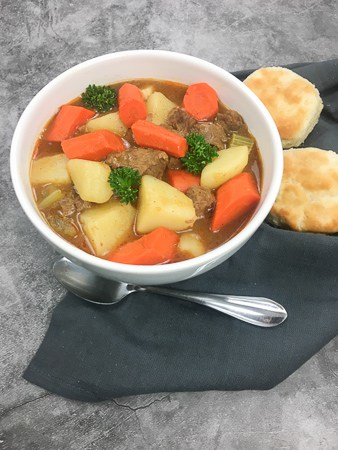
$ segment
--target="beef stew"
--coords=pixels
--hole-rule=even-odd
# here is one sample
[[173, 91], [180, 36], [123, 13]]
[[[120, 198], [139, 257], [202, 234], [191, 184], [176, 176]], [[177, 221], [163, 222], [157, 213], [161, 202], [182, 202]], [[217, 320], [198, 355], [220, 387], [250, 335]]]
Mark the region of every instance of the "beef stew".
[[[203, 101], [202, 116], [194, 116], [194, 99], [189, 99], [187, 110], [183, 106], [188, 86], [168, 81], [142, 79], [109, 85], [119, 102], [104, 111], [87, 106], [83, 95], [64, 107], [47, 125], [36, 144], [31, 167], [31, 184], [37, 205], [43, 218], [56, 233], [82, 250], [111, 261], [142, 264], [138, 261], [116, 259], [121, 247], [139, 241], [138, 248], [132, 246], [128, 255], [140, 251], [154, 252], [154, 246], [160, 255], [144, 260], [143, 264], [171, 263], [188, 259], [214, 249], [230, 239], [248, 223], [259, 200], [259, 192], [263, 174], [263, 168], [257, 144], [241, 116], [218, 101], [216, 111], [214, 99], [209, 99], [210, 93], [205, 97], [199, 92]], [[216, 216], [225, 216], [235, 210], [238, 193], [234, 190], [232, 204], [221, 205], [217, 191], [243, 172], [250, 173], [257, 191], [250, 200], [242, 199], [242, 204], [249, 201], [246, 209], [235, 214], [229, 223], [225, 221], [217, 231], [211, 226]], [[188, 157], [188, 151], [195, 158], [201, 148], [210, 150], [209, 160], [203, 163], [208, 170], [192, 164]], [[123, 192], [133, 192], [129, 202], [125, 202], [111, 186], [120, 186], [133, 176], [139, 181], [134, 185], [128, 185]], [[60, 133], [60, 115], [72, 117], [66, 132]], [[162, 240], [171, 242], [174, 248], [168, 261], [166, 251], [161, 252]], [[152, 233], [163, 227], [178, 235], [157, 232], [152, 240]], [[227, 151], [231, 145], [233, 155], [229, 164]], [[235, 147], [230, 144], [239, 137], [241, 146]], [[227, 190], [227, 198], [232, 199], [231, 183]], [[222, 166], [223, 161], [229, 166], [226, 171]], [[219, 180], [209, 185], [211, 177]], [[177, 179], [169, 177], [169, 172], [173, 172]], [[189, 173], [190, 177], [182, 177], [181, 173]], [[75, 120], [74, 111], [70, 107], [77, 107]], [[184, 180], [195, 178], [194, 183]], [[116, 175], [114, 181], [110, 174]]]

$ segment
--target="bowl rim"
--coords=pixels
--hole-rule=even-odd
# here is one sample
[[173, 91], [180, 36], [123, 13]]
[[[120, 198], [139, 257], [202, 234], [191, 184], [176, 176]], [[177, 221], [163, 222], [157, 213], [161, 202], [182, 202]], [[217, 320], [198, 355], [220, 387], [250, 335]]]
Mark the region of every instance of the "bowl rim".
[[[123, 272], [131, 276], [135, 271], [139, 275], [169, 275], [182, 269], [195, 270], [206, 266], [214, 261], [221, 260], [224, 255], [232, 254], [248, 240], [260, 226], [268, 214], [277, 196], [282, 178], [283, 166], [283, 154], [281, 142], [277, 128], [269, 112], [257, 96], [243, 83], [228, 71], [210, 62], [187, 54], [163, 50], [129, 50], [105, 54], [85, 61], [71, 67], [54, 78], [37, 93], [28, 104], [20, 117], [15, 129], [12, 140], [10, 154], [10, 169], [12, 181], [16, 195], [22, 208], [29, 219], [46, 240], [56, 248], [60, 253], [65, 254], [88, 266], [95, 266], [107, 272]], [[245, 227], [228, 241], [200, 256], [181, 261], [168, 264], [150, 265], [131, 265], [112, 262], [87, 253], [64, 239], [52, 230], [32, 204], [24, 187], [19, 171], [19, 142], [21, 130], [29, 123], [31, 112], [43, 97], [56, 85], [66, 80], [68, 76], [101, 62], [122, 57], [133, 57], [137, 56], [146, 57], [155, 55], [169, 58], [173, 58], [177, 61], [189, 62], [221, 76], [238, 86], [258, 107], [270, 130], [274, 148], [281, 150], [275, 152], [275, 160], [273, 168], [273, 176], [266, 197], [258, 210]]]

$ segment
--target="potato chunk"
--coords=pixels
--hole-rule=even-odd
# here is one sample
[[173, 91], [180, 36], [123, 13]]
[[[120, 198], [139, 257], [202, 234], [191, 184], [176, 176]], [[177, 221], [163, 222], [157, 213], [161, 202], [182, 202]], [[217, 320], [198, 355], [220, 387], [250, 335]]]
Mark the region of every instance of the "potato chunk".
[[156, 228], [163, 226], [171, 230], [176, 231], [184, 230], [192, 227], [197, 217], [195, 211], [192, 200], [178, 190], [167, 183], [149, 175], [143, 175], [139, 192], [138, 211], [136, 226], [137, 232], [141, 234], [150, 232]]
[[68, 162], [68, 169], [72, 180], [76, 189], [82, 200], [97, 203], [105, 203], [110, 199], [113, 193], [108, 181], [108, 177], [110, 173], [110, 167], [106, 164], [102, 162], [93, 161], [78, 159], [73, 159]]
[[200, 237], [198, 234], [191, 232], [181, 234], [180, 239], [178, 246], [178, 251], [188, 258], [191, 258], [199, 256], [205, 253], [206, 251], [205, 247], [202, 242]]
[[118, 112], [113, 112], [98, 118], [95, 118], [88, 121], [86, 125], [86, 131], [91, 132], [104, 129], [111, 131], [123, 137], [128, 129], [121, 120]]
[[219, 156], [210, 163], [206, 165], [201, 174], [201, 186], [213, 189], [217, 188], [230, 179], [242, 172], [248, 162], [249, 151], [247, 146], [238, 146], [219, 151]]
[[132, 234], [134, 220], [136, 211], [134, 207], [129, 204], [122, 204], [117, 200], [113, 199], [104, 205], [95, 206], [86, 210], [80, 214], [80, 221], [83, 227], [84, 232], [90, 241], [97, 256], [103, 256], [109, 252], [114, 250], [127, 241]]
[[52, 183], [58, 185], [71, 185], [71, 179], [67, 169], [68, 159], [64, 153], [51, 156], [43, 157], [37, 160], [33, 160], [31, 168], [31, 184], [43, 184]]
[[176, 104], [171, 101], [165, 96], [159, 92], [153, 92], [149, 97], [147, 101], [147, 110], [151, 117], [151, 121], [156, 124], [160, 125], [164, 123], [169, 113], [173, 108], [177, 106]]
[[147, 100], [149, 97], [154, 91], [154, 86], [148, 86], [142, 89], [140, 89], [142, 94], [145, 101], [147, 101]]

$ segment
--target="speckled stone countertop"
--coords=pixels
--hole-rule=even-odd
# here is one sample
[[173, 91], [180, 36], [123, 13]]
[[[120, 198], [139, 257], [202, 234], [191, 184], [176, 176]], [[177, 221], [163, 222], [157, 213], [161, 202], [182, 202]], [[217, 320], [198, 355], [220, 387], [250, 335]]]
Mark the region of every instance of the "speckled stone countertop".
[[0, 195], [2, 208], [0, 232], [1, 236], [0, 277], [1, 282], [0, 321], [0, 449], [101, 449], [258, 449], [338, 449], [338, 338], [334, 340], [287, 380], [271, 391], [183, 393], [147, 395], [118, 399], [98, 404], [86, 404], [60, 398], [26, 382], [20, 376], [42, 340], [54, 307], [65, 292], [52, 277], [51, 262], [57, 255], [35, 231], [18, 204], [11, 183], [9, 171], [9, 152], [11, 139], [17, 120], [30, 99], [48, 82], [63, 71], [84, 60], [109, 52], [144, 48], [174, 50], [203, 58], [230, 71], [253, 68], [259, 65], [280, 65], [294, 62], [317, 61], [338, 57], [337, 4], [336, 0], [287, 2], [255, 0], [226, 0], [215, 2], [208, 0], [143, 0], [124, 2], [103, 0], [99, 2], [62, 0], [31, 0], [27, 2], [1, 0], [0, 29], [1, 48], [0, 85], [1, 180]]

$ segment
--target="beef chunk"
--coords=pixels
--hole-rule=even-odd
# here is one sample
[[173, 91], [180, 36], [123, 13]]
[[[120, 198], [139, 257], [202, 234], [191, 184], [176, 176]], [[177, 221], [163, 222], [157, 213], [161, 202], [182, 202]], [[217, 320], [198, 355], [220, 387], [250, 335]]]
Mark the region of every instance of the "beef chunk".
[[93, 204], [94, 203], [90, 203], [92, 202], [82, 200], [79, 195], [76, 195], [74, 201], [75, 207], [77, 212], [81, 212], [86, 209], [90, 208]]
[[185, 136], [190, 133], [192, 128], [197, 122], [193, 117], [186, 113], [185, 109], [179, 107], [171, 109], [164, 125], [170, 130], [182, 136]]
[[220, 124], [223, 128], [226, 134], [229, 135], [235, 132], [239, 131], [245, 127], [245, 124], [243, 119], [240, 114], [233, 110], [229, 109], [221, 113], [218, 113], [215, 120], [215, 123]]
[[73, 189], [69, 191], [68, 190], [65, 196], [60, 200], [59, 204], [61, 208], [63, 216], [68, 217], [72, 215], [72, 214], [76, 212], [80, 212], [92, 206], [92, 203], [87, 201], [82, 200], [75, 190]]
[[183, 165], [180, 159], [172, 156], [170, 156], [169, 158], [168, 167], [166, 167], [170, 170], [179, 170], [183, 169]]
[[61, 199], [59, 203], [60, 206], [62, 210], [63, 216], [65, 216], [67, 217], [73, 214], [76, 210], [73, 199], [72, 200], [71, 195], [67, 195]]
[[224, 149], [228, 138], [223, 126], [219, 123], [205, 122], [199, 122], [193, 127], [192, 132], [198, 133], [203, 135], [205, 139], [208, 143], [217, 147], [220, 149]]
[[121, 153], [114, 152], [109, 154], [106, 159], [106, 163], [113, 169], [120, 167], [131, 167], [139, 171], [140, 175], [151, 175], [157, 178], [162, 179], [165, 170], [168, 164], [169, 159], [167, 154], [165, 152], [147, 148], [130, 148]]
[[192, 186], [187, 190], [186, 195], [192, 199], [195, 208], [196, 214], [198, 218], [209, 216], [215, 204], [215, 197], [211, 190], [207, 188], [200, 186]]

